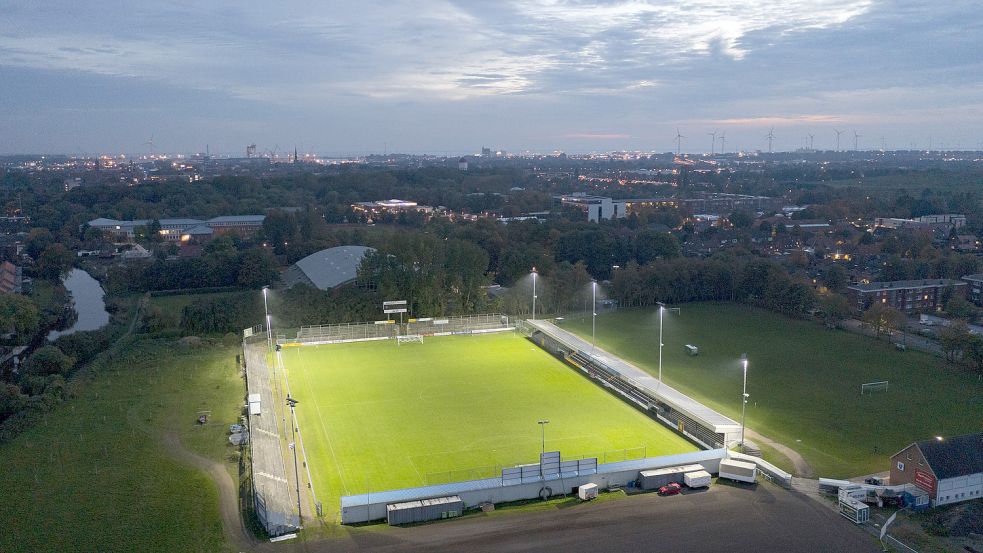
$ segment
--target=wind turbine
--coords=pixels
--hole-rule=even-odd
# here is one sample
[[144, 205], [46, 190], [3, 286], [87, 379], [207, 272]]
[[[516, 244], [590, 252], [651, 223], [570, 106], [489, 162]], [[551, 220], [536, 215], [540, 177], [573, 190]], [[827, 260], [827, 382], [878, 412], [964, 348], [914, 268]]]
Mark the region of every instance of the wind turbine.
[[775, 137], [773, 133], [773, 128], [771, 128], [765, 138], [767, 138], [769, 147], [768, 151], [772, 154], [772, 143]]
[[721, 134], [720, 138], [721, 144], [721, 148], [720, 152], [722, 155], [725, 151], [725, 131]]
[[836, 151], [840, 151], [840, 138], [841, 134], [845, 131], [838, 130], [834, 128], [834, 132], [836, 133]]
[[855, 129], [854, 131], [854, 151], [858, 151], [858, 144], [859, 138], [863, 135], [859, 135]]
[[713, 131], [713, 132], [707, 134], [712, 137], [711, 146], [711, 156], [713, 156], [715, 152], [714, 152], [716, 140], [717, 131]]
[[677, 155], [679, 155], [681, 150], [681, 139], [686, 137], [682, 135], [681, 134], [679, 128], [677, 127], [676, 141], [677, 145]]

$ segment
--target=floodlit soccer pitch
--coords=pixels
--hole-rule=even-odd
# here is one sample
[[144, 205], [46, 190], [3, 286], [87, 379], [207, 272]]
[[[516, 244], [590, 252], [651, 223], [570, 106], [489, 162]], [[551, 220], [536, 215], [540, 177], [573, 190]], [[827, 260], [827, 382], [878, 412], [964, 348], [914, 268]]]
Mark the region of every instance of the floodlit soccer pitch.
[[[794, 319], [760, 309], [729, 303], [680, 303], [681, 313], [664, 313], [664, 380], [675, 388], [723, 414], [740, 421], [742, 384], [741, 353], [748, 353], [747, 391], [750, 395], [746, 413], [747, 426], [798, 451], [820, 476], [842, 478], [888, 470], [890, 455], [914, 441], [939, 435], [948, 436], [979, 431], [983, 415], [983, 394], [978, 376], [952, 367], [929, 354], [912, 350], [898, 352], [892, 343], [840, 330], [829, 330], [812, 321]], [[658, 374], [658, 347], [659, 319], [657, 308], [619, 310], [599, 316], [596, 322], [597, 345], [653, 374]], [[589, 340], [592, 326], [589, 315], [565, 319], [563, 326]], [[888, 390], [860, 395], [863, 382], [890, 381]], [[698, 356], [688, 356], [682, 345], [691, 343], [700, 347]]]
[[336, 511], [339, 496], [419, 486], [461, 479], [454, 476], [494, 477], [498, 467], [537, 462], [543, 445], [540, 420], [550, 420], [545, 427], [545, 450], [560, 450], [565, 459], [608, 452], [608, 461], [620, 460], [618, 451], [631, 450], [627, 456], [659, 456], [698, 450], [694, 445], [600, 387], [520, 335], [504, 332], [486, 335], [427, 337], [424, 343], [397, 344], [392, 340], [283, 348], [282, 356], [292, 396], [299, 401], [296, 412], [317, 496], [327, 511]]

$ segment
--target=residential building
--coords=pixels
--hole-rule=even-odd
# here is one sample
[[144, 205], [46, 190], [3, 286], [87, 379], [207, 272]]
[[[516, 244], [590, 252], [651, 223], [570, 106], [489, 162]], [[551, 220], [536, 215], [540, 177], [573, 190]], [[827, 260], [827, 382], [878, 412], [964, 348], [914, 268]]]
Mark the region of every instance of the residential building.
[[0, 263], [0, 293], [23, 293], [23, 281], [22, 268], [8, 261]]
[[923, 490], [929, 494], [933, 506], [948, 504], [983, 498], [983, 432], [947, 438], [938, 437], [913, 443], [891, 457], [890, 485], [911, 484]]
[[983, 306], [983, 273], [962, 276], [961, 279], [967, 283], [966, 298], [978, 306]]
[[848, 286], [848, 296], [854, 308], [862, 311], [867, 309], [874, 303], [880, 303], [907, 313], [933, 311], [943, 309], [943, 291], [950, 288], [955, 294], [965, 294], [966, 282], [948, 279], [926, 279], [917, 280], [861, 283]]

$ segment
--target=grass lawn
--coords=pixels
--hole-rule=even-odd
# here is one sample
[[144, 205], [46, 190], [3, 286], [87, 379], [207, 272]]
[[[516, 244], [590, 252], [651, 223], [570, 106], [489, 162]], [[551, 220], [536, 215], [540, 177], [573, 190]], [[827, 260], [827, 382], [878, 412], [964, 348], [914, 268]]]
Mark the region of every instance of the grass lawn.
[[[889, 456], [913, 441], [939, 435], [953, 435], [983, 430], [983, 384], [973, 375], [950, 367], [931, 355], [915, 351], [899, 352], [889, 343], [756, 309], [734, 304], [700, 303], [680, 305], [681, 314], [665, 314], [663, 376], [666, 382], [724, 414], [740, 421], [742, 374], [739, 358], [742, 352], [749, 353], [747, 426], [799, 451], [821, 476], [842, 477], [887, 470]], [[597, 344], [656, 375], [658, 371], [658, 312], [653, 309], [619, 311], [597, 316]], [[862, 396], [859, 391], [862, 382], [890, 380], [889, 392]], [[566, 320], [564, 326], [590, 339], [590, 317]], [[684, 354], [683, 344], [696, 344], [701, 350], [696, 358]]]
[[[542, 445], [539, 419], [548, 419], [545, 449], [560, 450], [564, 458], [642, 447], [649, 457], [697, 450], [690, 443], [604, 390], [520, 336], [508, 334], [427, 338], [424, 344], [397, 345], [390, 341], [285, 348], [283, 356], [293, 396], [299, 401], [297, 412], [316, 492], [327, 510], [337, 511], [339, 496], [418, 486], [432, 482], [496, 476], [502, 466], [537, 462]], [[611, 452], [608, 462], [625, 459]]]
[[[217, 488], [205, 474], [172, 460], [160, 442], [165, 431], [177, 434], [184, 447], [216, 461], [228, 461], [235, 453], [227, 441], [227, 424], [238, 419], [244, 386], [235, 368], [235, 349], [216, 345], [194, 349], [182, 349], [171, 341], [143, 340], [123, 348], [111, 358], [97, 361], [71, 385], [75, 396], [46, 415], [45, 421], [0, 447], [0, 497], [4, 498], [0, 514], [0, 551], [226, 551], [219, 514]], [[211, 410], [211, 423], [201, 427], [194, 423], [198, 410]], [[227, 462], [231, 472], [237, 465]]]

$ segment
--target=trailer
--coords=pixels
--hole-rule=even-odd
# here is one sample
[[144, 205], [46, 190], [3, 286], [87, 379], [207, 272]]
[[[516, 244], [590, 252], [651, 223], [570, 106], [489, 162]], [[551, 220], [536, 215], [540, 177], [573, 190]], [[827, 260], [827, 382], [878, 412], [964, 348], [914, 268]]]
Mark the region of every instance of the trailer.
[[720, 460], [719, 469], [719, 477], [742, 482], [753, 483], [756, 481], [757, 469], [756, 464], [728, 459]]
[[690, 488], [700, 488], [709, 487], [711, 483], [711, 474], [704, 470], [696, 471], [684, 473], [684, 484]]
[[587, 501], [598, 497], [598, 486], [593, 483], [588, 483], [578, 487], [578, 497], [583, 501]]
[[387, 522], [391, 525], [398, 525], [457, 517], [461, 515], [464, 507], [463, 502], [460, 497], [455, 495], [400, 503], [387, 504]]
[[838, 509], [840, 514], [855, 524], [863, 524], [869, 520], [869, 506], [852, 495], [849, 490], [841, 489], [838, 495]]
[[699, 350], [698, 346], [689, 344], [686, 344], [684, 347], [686, 353], [691, 356], [696, 356], [699, 354]]
[[248, 411], [249, 415], [261, 415], [261, 395], [258, 393], [254, 393], [248, 395]]
[[683, 483], [685, 473], [704, 470], [703, 465], [693, 464], [650, 470], [640, 471], [639, 475], [637, 479], [638, 487], [644, 490], [650, 490], [657, 489], [672, 482]]

